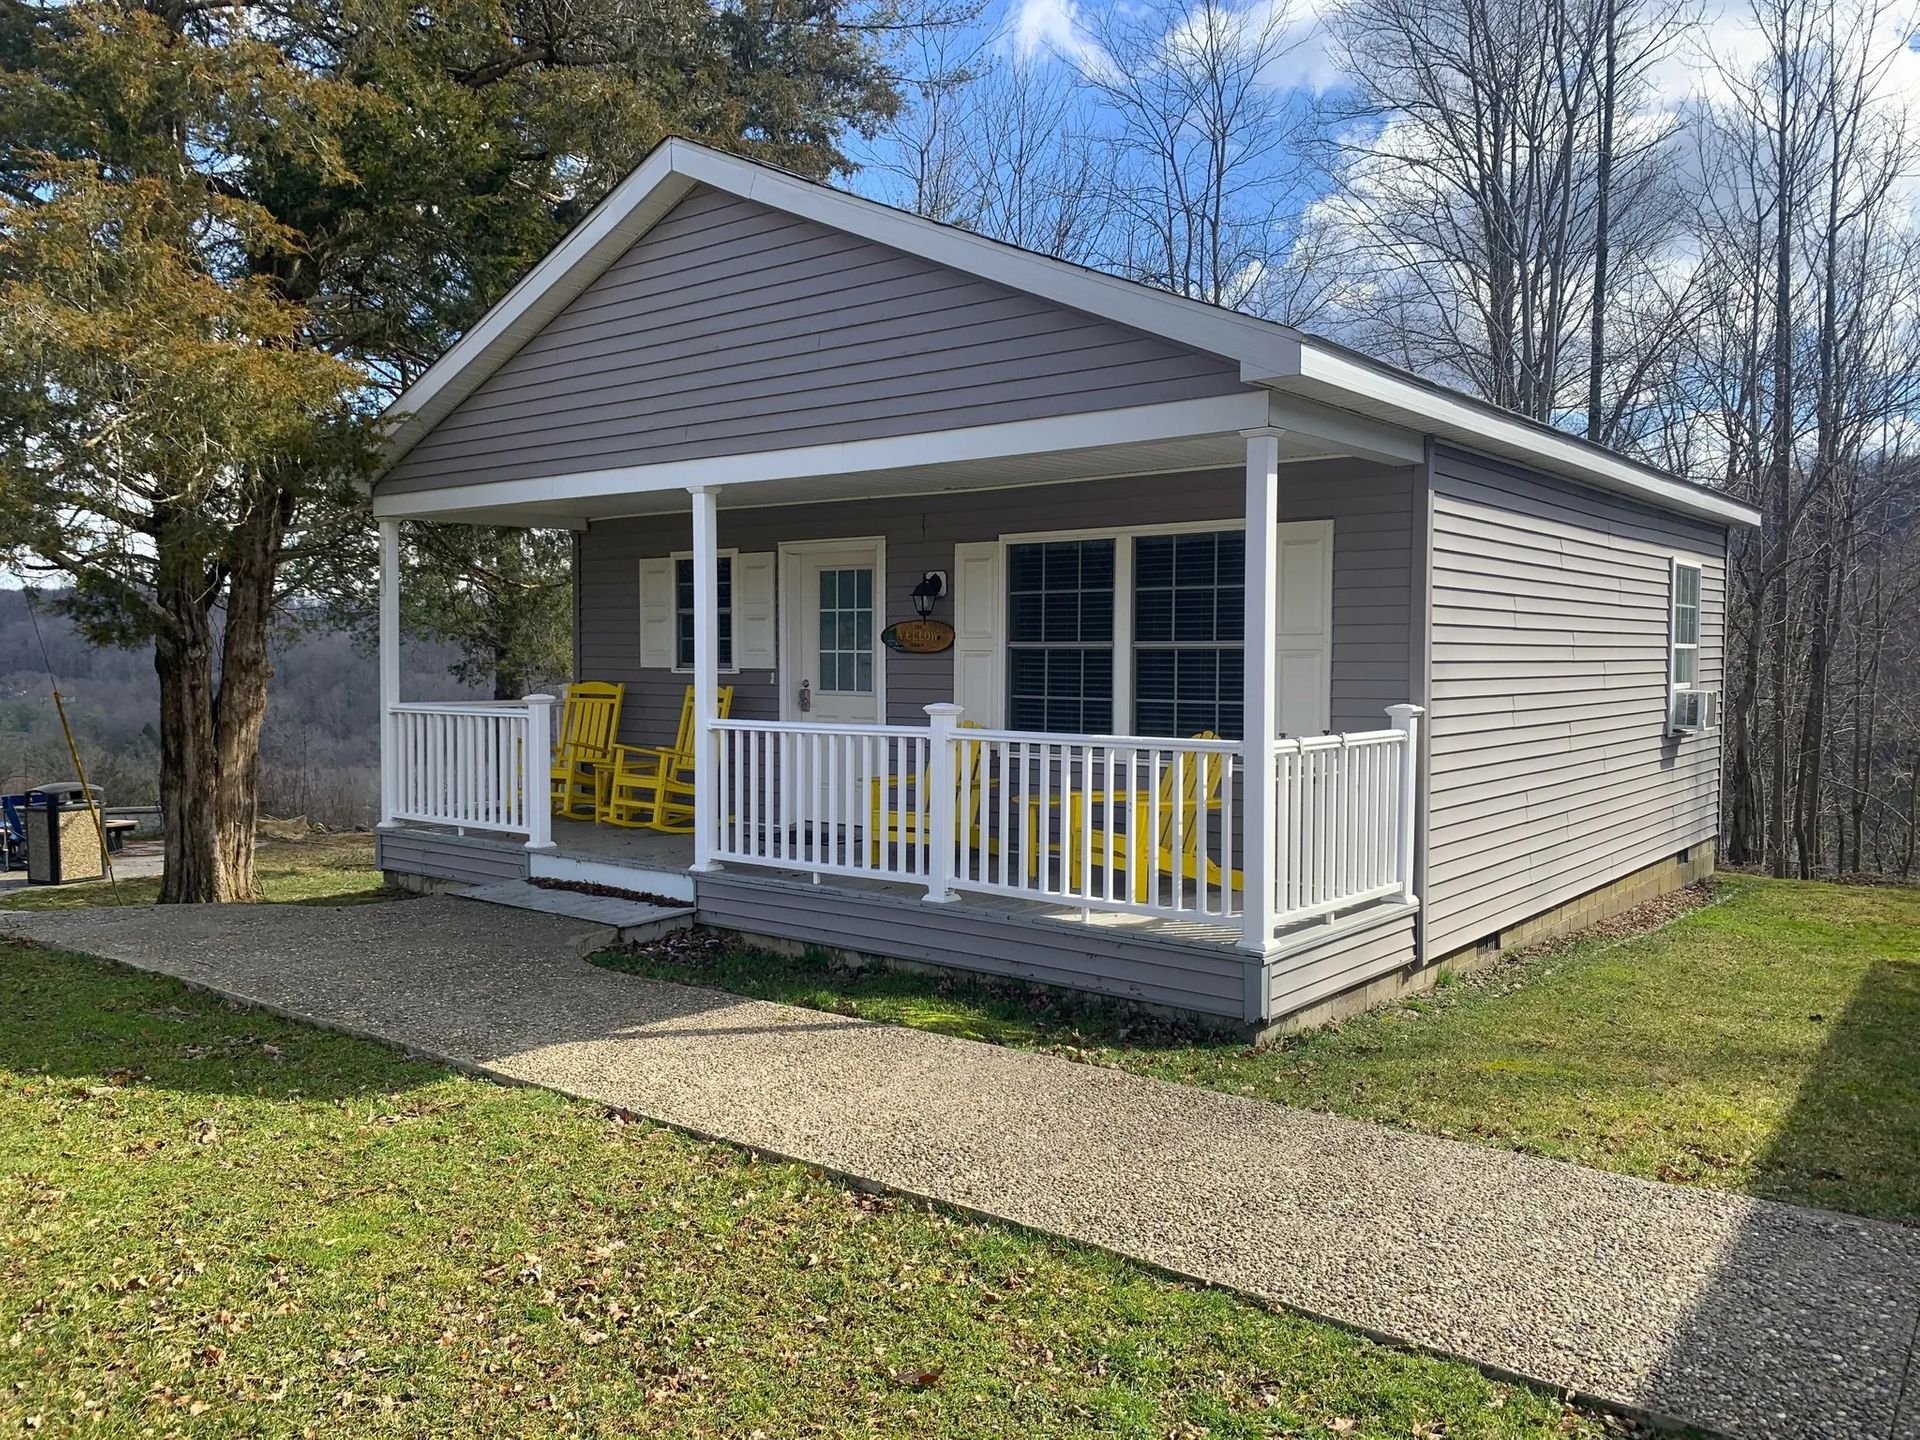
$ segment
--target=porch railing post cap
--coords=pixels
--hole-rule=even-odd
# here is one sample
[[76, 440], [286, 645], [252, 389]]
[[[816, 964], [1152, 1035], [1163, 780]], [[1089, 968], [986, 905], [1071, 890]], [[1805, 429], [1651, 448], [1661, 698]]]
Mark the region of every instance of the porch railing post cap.
[[964, 713], [965, 707], [955, 702], [937, 702], [923, 706], [923, 713], [935, 718], [958, 717]]
[[524, 703], [533, 704], [543, 704], [550, 705], [558, 703], [558, 697], [552, 694], [542, 692], [525, 695], [523, 699]]
[[1421, 716], [1425, 713], [1424, 707], [1413, 704], [1397, 704], [1386, 707], [1386, 713], [1397, 719], [1403, 719]]

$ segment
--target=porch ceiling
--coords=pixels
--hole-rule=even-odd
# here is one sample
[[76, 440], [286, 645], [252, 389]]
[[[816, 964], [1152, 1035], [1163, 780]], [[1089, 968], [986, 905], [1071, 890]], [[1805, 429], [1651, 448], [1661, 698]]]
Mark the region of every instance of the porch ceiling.
[[[1125, 476], [1243, 466], [1246, 443], [1238, 431], [1170, 439], [813, 475], [764, 477], [753, 474], [758, 455], [739, 456], [737, 475], [715, 476], [723, 508], [812, 503], [883, 496], [927, 495]], [[685, 487], [677, 486], [474, 506], [456, 490], [419, 496], [420, 506], [405, 510], [406, 518], [464, 523], [563, 527], [620, 516], [685, 512], [689, 503]], [[1333, 458], [1348, 452], [1307, 435], [1287, 434], [1279, 437], [1281, 463]]]

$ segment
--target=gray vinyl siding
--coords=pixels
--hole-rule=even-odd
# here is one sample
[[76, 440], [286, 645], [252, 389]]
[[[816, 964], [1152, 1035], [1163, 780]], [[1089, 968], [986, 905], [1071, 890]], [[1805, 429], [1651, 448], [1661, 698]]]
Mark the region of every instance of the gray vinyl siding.
[[1429, 814], [1425, 949], [1435, 959], [1717, 834], [1719, 737], [1667, 735], [1670, 564], [1677, 557], [1702, 567], [1700, 684], [1721, 683], [1725, 601], [1725, 530], [1443, 447], [1433, 460]]
[[815, 886], [724, 870], [696, 877], [696, 922], [745, 934], [1088, 991], [1132, 1001], [1241, 1020], [1249, 966], [1257, 970], [1261, 961], [1225, 942], [1144, 937], [1115, 926], [1004, 912], [973, 900], [958, 905], [930, 906], [918, 897], [823, 885]]
[[444, 420], [378, 486], [389, 493], [932, 431], [1235, 393], [1244, 390], [1236, 365], [736, 197], [701, 188], [689, 195]]
[[[776, 551], [781, 542], [884, 535], [887, 565], [885, 619], [912, 615], [910, 591], [929, 570], [954, 571], [954, 545], [1014, 534], [1243, 518], [1245, 481], [1239, 471], [1224, 470], [941, 495], [720, 511], [718, 544], [743, 552]], [[1383, 707], [1408, 700], [1412, 639], [1412, 476], [1354, 460], [1283, 466], [1280, 475], [1281, 519], [1334, 521], [1332, 724], [1338, 730], [1377, 729], [1387, 724]], [[627, 683], [621, 730], [630, 743], [655, 743], [674, 734], [690, 675], [640, 666], [638, 561], [686, 550], [691, 543], [690, 517], [673, 515], [595, 522], [580, 539], [579, 678]], [[923, 706], [952, 699], [952, 653], [921, 656], [885, 655], [888, 720], [894, 723], [924, 724]], [[734, 716], [745, 719], [777, 719], [781, 703], [773, 672], [759, 669], [721, 677], [735, 687]]]
[[1349, 917], [1333, 928], [1321, 923], [1315, 928], [1332, 933], [1290, 941], [1292, 949], [1268, 962], [1265, 1019], [1276, 1020], [1369, 983], [1415, 962], [1415, 908], [1395, 904], [1379, 906], [1378, 913]]
[[527, 851], [519, 842], [407, 828], [376, 831], [376, 865], [381, 871], [475, 885], [527, 878]]

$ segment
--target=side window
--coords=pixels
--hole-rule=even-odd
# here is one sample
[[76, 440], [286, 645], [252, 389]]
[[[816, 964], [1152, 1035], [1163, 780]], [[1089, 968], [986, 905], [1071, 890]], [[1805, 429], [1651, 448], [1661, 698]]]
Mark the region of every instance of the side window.
[[1670, 685], [1675, 690], [1687, 690], [1694, 687], [1698, 679], [1701, 573], [1700, 566], [1676, 561], [1672, 566], [1670, 629]]
[[[682, 556], [675, 561], [675, 669], [690, 670], [694, 662], [694, 598], [693, 559]], [[717, 591], [718, 669], [724, 671], [734, 670], [733, 644], [732, 555], [724, 553], [717, 556]]]

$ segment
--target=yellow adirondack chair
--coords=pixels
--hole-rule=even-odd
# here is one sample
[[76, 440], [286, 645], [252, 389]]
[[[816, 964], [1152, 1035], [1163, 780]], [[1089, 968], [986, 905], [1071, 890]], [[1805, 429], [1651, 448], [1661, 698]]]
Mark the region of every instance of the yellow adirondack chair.
[[[1191, 756], [1179, 768], [1177, 796], [1175, 765], [1164, 762], [1157, 791], [1070, 792], [1064, 842], [1071, 888], [1079, 890], [1083, 865], [1106, 866], [1110, 852], [1130, 880], [1133, 901], [1144, 904], [1151, 898], [1153, 878], [1162, 873], [1180, 879], [1199, 879], [1199, 834], [1209, 812], [1220, 809], [1225, 768], [1223, 755], [1211, 751]], [[1205, 882], [1218, 886], [1223, 875], [1211, 855], [1205, 861]], [[1126, 816], [1126, 831], [1109, 831], [1105, 825], [1109, 799], [1115, 819]], [[1179, 817], [1180, 854], [1173, 853], [1176, 812]], [[1230, 888], [1242, 885], [1241, 871], [1231, 872]], [[1196, 740], [1218, 739], [1211, 731], [1189, 737]], [[1150, 844], [1155, 850], [1150, 864], [1145, 853]], [[1047, 848], [1059, 854], [1062, 845], [1049, 844]]]
[[[685, 833], [692, 829], [697, 783], [694, 760], [695, 702], [693, 686], [687, 686], [677, 737], [671, 747], [613, 746], [610, 783], [597, 817], [602, 823], [629, 828], [650, 828], [671, 833]], [[717, 718], [728, 718], [735, 689], [727, 685], [717, 690]]]
[[[920, 818], [917, 810], [900, 810], [886, 806], [888, 795], [897, 798], [905, 794], [897, 776], [874, 776], [870, 781], [870, 810], [867, 834], [871, 865], [879, 866], [883, 845], [894, 841], [915, 846], [922, 840]], [[982, 777], [983, 746], [979, 741], [964, 743], [958, 767], [966, 776], [965, 795], [956, 816], [956, 835], [964, 833], [970, 846], [978, 849], [982, 839], [981, 818], [984, 788]], [[907, 777], [906, 786], [917, 793], [926, 783], [925, 771]], [[975, 720], [960, 720], [957, 730], [984, 728]]]
[[598, 799], [596, 772], [611, 762], [625, 689], [622, 683], [587, 681], [568, 685], [550, 772], [552, 803], [555, 814], [592, 818], [597, 811]]

